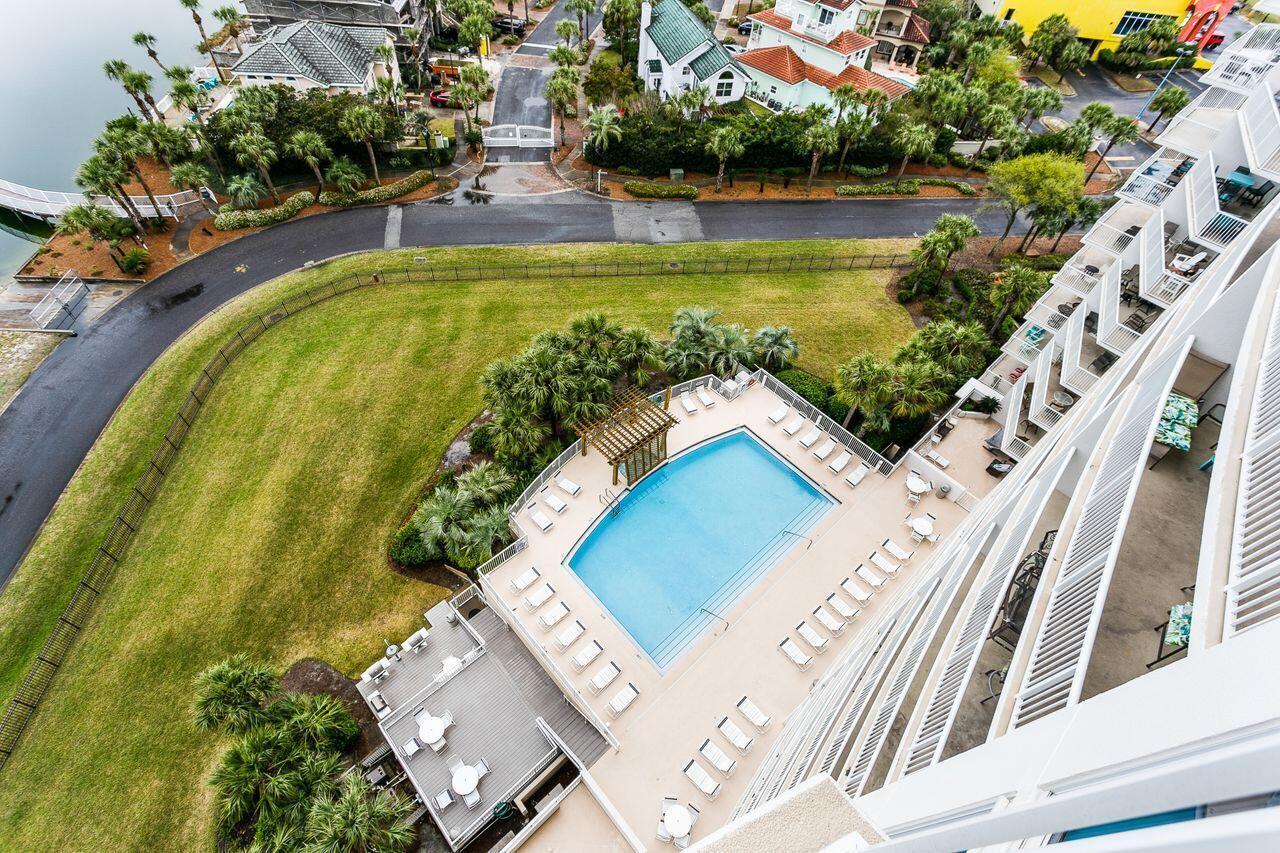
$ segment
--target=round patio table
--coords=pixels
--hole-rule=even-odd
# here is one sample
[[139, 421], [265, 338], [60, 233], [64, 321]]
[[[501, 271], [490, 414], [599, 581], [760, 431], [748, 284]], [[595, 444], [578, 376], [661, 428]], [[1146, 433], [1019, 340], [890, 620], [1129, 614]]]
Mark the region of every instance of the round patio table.
[[914, 494], [923, 494], [929, 491], [931, 487], [927, 482], [920, 478], [913, 476], [908, 476], [906, 483], [907, 489]]
[[1074, 404], [1075, 398], [1066, 392], [1059, 390], [1055, 390], [1052, 395], [1053, 402], [1062, 407], [1069, 407]]
[[663, 822], [668, 832], [675, 838], [682, 838], [690, 833], [692, 825], [692, 815], [684, 805], [674, 804], [667, 809]]
[[419, 739], [423, 742], [428, 745], [438, 742], [443, 737], [445, 729], [444, 722], [441, 718], [429, 715], [425, 715], [419, 722]]
[[934, 531], [933, 523], [929, 518], [925, 517], [913, 518], [911, 522], [911, 527], [914, 532], [921, 536], [927, 537], [932, 535]]
[[468, 765], [463, 765], [454, 772], [452, 778], [452, 786], [455, 793], [465, 796], [475, 792], [478, 786], [479, 775], [475, 767]]

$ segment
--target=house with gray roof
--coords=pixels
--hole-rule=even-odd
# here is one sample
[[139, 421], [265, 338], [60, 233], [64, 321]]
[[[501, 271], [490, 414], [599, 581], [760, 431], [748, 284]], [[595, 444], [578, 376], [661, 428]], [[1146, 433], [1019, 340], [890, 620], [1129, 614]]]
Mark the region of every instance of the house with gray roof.
[[242, 57], [231, 67], [231, 73], [243, 85], [287, 85], [300, 90], [323, 88], [333, 95], [340, 92], [367, 93], [373, 91], [377, 78], [388, 77], [399, 83], [400, 75], [394, 52], [389, 62], [375, 52], [379, 45], [393, 46], [392, 38], [384, 29], [368, 27], [343, 27], [312, 21], [299, 21], [286, 25], [267, 28], [258, 41], [244, 46]]
[[740, 99], [745, 94], [749, 78], [726, 49], [681, 0], [662, 0], [653, 6], [646, 0], [642, 3], [638, 61], [638, 72], [647, 90], [658, 92], [663, 98], [675, 97], [697, 87], [706, 87], [713, 102], [722, 104]]

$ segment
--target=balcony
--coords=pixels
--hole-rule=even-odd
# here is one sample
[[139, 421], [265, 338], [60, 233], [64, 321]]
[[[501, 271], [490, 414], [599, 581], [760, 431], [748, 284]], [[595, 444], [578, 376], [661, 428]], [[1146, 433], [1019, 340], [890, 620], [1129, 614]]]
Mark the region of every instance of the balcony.
[[1256, 28], [1243, 39], [1234, 43], [1213, 65], [1202, 77], [1204, 84], [1229, 86], [1245, 92], [1250, 91], [1268, 79], [1277, 67], [1278, 55], [1280, 48], [1280, 28], [1264, 25]]
[[1162, 149], [1135, 171], [1119, 192], [1121, 196], [1153, 207], [1160, 207], [1179, 185], [1195, 163], [1195, 159]]
[[1085, 235], [1083, 239], [1085, 243], [1116, 255], [1123, 254], [1135, 241], [1144, 227], [1156, 214], [1150, 208], [1140, 205], [1121, 203], [1114, 206], [1103, 215]]
[[1052, 331], [1028, 318], [1019, 327], [1002, 347], [1002, 351], [1028, 365], [1032, 364], [1049, 343], [1052, 338]]
[[[1157, 144], [1193, 155], [1208, 154], [1223, 131], [1238, 121], [1235, 106], [1199, 106], [1202, 96], [1177, 115], [1157, 138]], [[1243, 103], [1243, 95], [1238, 103]]]
[[1051, 279], [1054, 284], [1065, 286], [1081, 296], [1087, 296], [1099, 283], [1104, 272], [1114, 263], [1118, 263], [1115, 256], [1085, 244]]

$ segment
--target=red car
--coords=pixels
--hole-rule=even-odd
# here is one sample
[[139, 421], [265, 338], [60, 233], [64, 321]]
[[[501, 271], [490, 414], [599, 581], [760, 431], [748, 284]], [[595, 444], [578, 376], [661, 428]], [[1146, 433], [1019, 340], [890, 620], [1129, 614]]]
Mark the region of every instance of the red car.
[[452, 107], [456, 106], [450, 89], [439, 89], [430, 93], [429, 100], [431, 106], [442, 107]]

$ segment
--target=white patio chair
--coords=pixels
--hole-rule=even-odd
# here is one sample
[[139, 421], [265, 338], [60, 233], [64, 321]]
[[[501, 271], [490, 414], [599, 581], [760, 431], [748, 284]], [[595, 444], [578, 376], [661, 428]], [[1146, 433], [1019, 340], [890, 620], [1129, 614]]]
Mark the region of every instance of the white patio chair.
[[927, 459], [934, 463], [939, 468], [945, 470], [950, 466], [951, 462], [933, 449], [925, 454]]
[[864, 461], [845, 478], [845, 482], [851, 487], [857, 487], [869, 472], [870, 468]]
[[847, 451], [842, 451], [828, 466], [833, 473], [838, 474], [842, 472], [852, 458], [852, 454]]
[[813, 453], [814, 457], [823, 462], [834, 450], [836, 446], [836, 442], [829, 438], [817, 449]]
[[813, 612], [814, 616], [833, 637], [840, 636], [847, 625], [845, 621], [834, 615], [820, 604]]
[[739, 701], [736, 706], [739, 711], [758, 731], [763, 732], [767, 730], [771, 722], [771, 716], [767, 715], [746, 696], [744, 695]]
[[771, 423], [776, 425], [786, 418], [790, 411], [790, 406], [783, 404], [773, 411], [768, 417], [768, 419]]
[[670, 843], [673, 841], [673, 837], [666, 828], [664, 819], [661, 817], [657, 823], [656, 832], [656, 838], [660, 841]]
[[900, 547], [890, 538], [886, 538], [881, 547], [887, 551], [896, 559], [902, 562], [908, 562], [912, 557], [915, 551], [908, 551]]
[[698, 406], [689, 399], [688, 392], [684, 391], [679, 396], [680, 401], [685, 410], [689, 414], [696, 414], [699, 410]]
[[575, 621], [555, 637], [555, 643], [558, 649], [562, 652], [567, 651], [585, 632], [585, 628], [580, 621]]
[[474, 791], [469, 794], [463, 796], [463, 803], [469, 808], [474, 808], [479, 805], [482, 799], [478, 791]]
[[803, 418], [798, 416], [783, 427], [783, 432], [789, 436], [794, 437], [799, 430], [801, 429], [805, 422]]
[[911, 492], [907, 492], [907, 501], [908, 505], [914, 506], [919, 504], [921, 500], [921, 495]]
[[473, 766], [477, 773], [477, 779], [482, 780], [490, 771], [490, 767], [485, 759], [482, 758]]
[[553, 526], [552, 520], [534, 506], [530, 506], [529, 511], [530, 517], [543, 533], [548, 532]]
[[415, 737], [411, 737], [408, 741], [403, 744], [403, 751], [406, 757], [411, 757], [415, 755], [424, 748], [422, 743]]
[[455, 800], [450, 789], [446, 788], [432, 798], [437, 809], [442, 810], [453, 804]]
[[389, 712], [390, 707], [379, 691], [373, 691], [367, 698], [368, 703], [377, 716], [381, 716]]
[[857, 616], [860, 611], [857, 607], [850, 606], [838, 593], [833, 593], [826, 598], [828, 606], [847, 622]]
[[819, 655], [824, 654], [829, 645], [829, 639], [821, 635], [804, 621], [803, 621], [796, 626], [796, 630], [802, 640], [814, 650]]
[[854, 571], [860, 581], [866, 584], [874, 591], [878, 591], [884, 587], [887, 582], [887, 578], [878, 576], [864, 565], [860, 564]]
[[638, 696], [638, 690], [632, 683], [628, 682], [625, 686], [618, 691], [608, 703], [608, 710], [612, 718], [616, 718], [622, 714], [634, 701]]
[[563, 476], [557, 476], [554, 481], [558, 487], [571, 497], [576, 497], [581, 488], [578, 484]]
[[744, 755], [749, 753], [755, 740], [748, 736], [734, 723], [726, 716], [716, 725], [719, 731], [738, 752]]
[[714, 779], [695, 759], [691, 759], [685, 766], [683, 772], [704, 795], [709, 800], [714, 800], [721, 789], [721, 784]]
[[589, 686], [593, 693], [598, 695], [605, 689], [620, 675], [621, 671], [615, 662], [610, 661], [596, 673], [589, 681]]
[[518, 593], [525, 591], [540, 577], [540, 573], [536, 567], [531, 567], [520, 575], [510, 581], [511, 588]]
[[845, 577], [841, 583], [841, 589], [861, 606], [865, 606], [871, 599], [874, 596], [875, 588], [870, 591], [864, 589], [853, 581], [852, 577]]
[[557, 514], [562, 513], [567, 508], [567, 504], [553, 492], [547, 490], [542, 493], [542, 501]]
[[570, 608], [562, 601], [558, 601], [548, 610], [538, 616], [541, 628], [544, 632], [548, 631], [565, 618], [570, 612]]
[[788, 637], [783, 640], [779, 645], [780, 651], [798, 667], [802, 671], [807, 670], [812, 663], [813, 658], [802, 650], [797, 644]]
[[597, 640], [592, 640], [589, 644], [578, 651], [571, 660], [571, 664], [577, 672], [581, 672], [588, 666], [596, 660], [603, 651], [602, 645]]
[[808, 448], [812, 447], [817, 441], [821, 435], [821, 431], [815, 426], [811, 431], [801, 438], [800, 442], [803, 447]]
[[697, 397], [702, 406], [709, 409], [715, 406], [715, 400], [708, 393], [704, 385], [699, 385], [694, 390]]
[[546, 603], [554, 596], [555, 592], [554, 588], [548, 583], [545, 583], [536, 589], [529, 595], [524, 598], [524, 603], [529, 611], [535, 611]]
[[698, 752], [717, 770], [726, 777], [730, 777], [736, 768], [736, 761], [732, 759], [718, 746], [709, 739], [705, 739]]
[[455, 721], [451, 711], [445, 710], [440, 716], [445, 732], [454, 725]]

